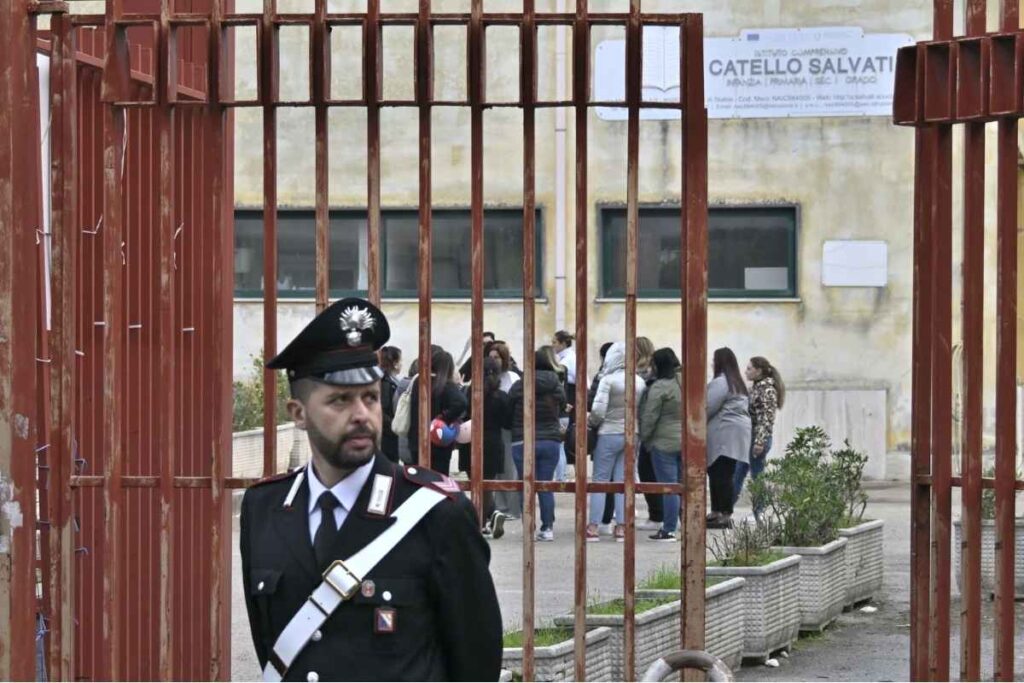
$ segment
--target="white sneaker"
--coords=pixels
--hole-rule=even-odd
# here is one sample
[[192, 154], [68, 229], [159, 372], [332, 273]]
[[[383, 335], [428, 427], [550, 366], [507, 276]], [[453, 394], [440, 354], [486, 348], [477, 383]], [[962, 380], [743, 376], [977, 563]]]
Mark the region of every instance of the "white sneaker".
[[549, 529], [543, 529], [538, 531], [536, 536], [536, 540], [542, 542], [550, 542], [554, 541], [553, 530]]
[[598, 529], [600, 535], [604, 535], [609, 536], [613, 535], [614, 531], [614, 523], [609, 523], [607, 524], [599, 524]]
[[640, 521], [636, 523], [636, 530], [660, 530], [663, 525], [659, 522], [654, 522], [648, 519], [649, 520]]

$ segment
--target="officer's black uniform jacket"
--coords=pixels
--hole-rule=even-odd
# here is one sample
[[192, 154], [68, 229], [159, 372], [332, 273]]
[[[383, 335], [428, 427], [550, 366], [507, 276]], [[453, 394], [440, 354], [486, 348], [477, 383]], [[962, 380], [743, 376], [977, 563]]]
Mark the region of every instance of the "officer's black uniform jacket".
[[[372, 598], [360, 591], [338, 608], [321, 628], [322, 638], [310, 641], [288, 671], [285, 680], [498, 680], [502, 653], [502, 625], [495, 589], [488, 567], [490, 552], [468, 499], [458, 491], [434, 507], [412, 531], [364, 578], [374, 583]], [[310, 539], [307, 483], [303, 481], [289, 509], [282, 506], [298, 472], [252, 486], [244, 493], [241, 514], [241, 550], [243, 581], [252, 634], [260, 664], [263, 668], [279, 634], [321, 581]], [[355, 554], [390, 525], [390, 514], [421, 486], [445, 479], [430, 470], [397, 466], [378, 453], [370, 476], [339, 531], [333, 557], [344, 560]], [[366, 510], [376, 474], [393, 476], [392, 496], [387, 516], [372, 515]], [[389, 606], [396, 610], [395, 633], [375, 634], [375, 609]]]

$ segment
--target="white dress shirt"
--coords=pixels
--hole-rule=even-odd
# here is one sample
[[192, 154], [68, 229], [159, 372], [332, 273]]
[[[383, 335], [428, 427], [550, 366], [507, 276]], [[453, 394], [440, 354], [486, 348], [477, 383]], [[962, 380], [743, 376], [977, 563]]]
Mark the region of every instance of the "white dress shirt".
[[[330, 489], [340, 503], [333, 511], [335, 517], [336, 527], [340, 530], [349, 512], [353, 507], [373, 468], [375, 456], [369, 462], [354, 471], [335, 485]], [[316, 532], [320, 525], [322, 512], [318, 504], [321, 494], [328, 489], [317, 477], [311, 460], [307, 467], [306, 477], [310, 492], [308, 508], [309, 514], [309, 529], [311, 544], [314, 540]]]

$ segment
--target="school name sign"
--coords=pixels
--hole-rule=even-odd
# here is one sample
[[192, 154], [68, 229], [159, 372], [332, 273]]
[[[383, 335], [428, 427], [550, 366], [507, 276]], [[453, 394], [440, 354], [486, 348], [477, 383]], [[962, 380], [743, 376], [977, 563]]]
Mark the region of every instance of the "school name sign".
[[[860, 116], [891, 116], [896, 55], [898, 48], [915, 42], [909, 34], [866, 34], [856, 26], [782, 29], [750, 29], [733, 38], [705, 38], [705, 97], [710, 119]], [[647, 101], [679, 101], [679, 33], [670, 27], [644, 27], [643, 96]], [[595, 57], [595, 98], [602, 102], [624, 99], [625, 41], [604, 41], [598, 45]], [[641, 119], [679, 119], [679, 111], [650, 109], [641, 111]], [[625, 108], [598, 108], [598, 117], [608, 120], [626, 120]]]

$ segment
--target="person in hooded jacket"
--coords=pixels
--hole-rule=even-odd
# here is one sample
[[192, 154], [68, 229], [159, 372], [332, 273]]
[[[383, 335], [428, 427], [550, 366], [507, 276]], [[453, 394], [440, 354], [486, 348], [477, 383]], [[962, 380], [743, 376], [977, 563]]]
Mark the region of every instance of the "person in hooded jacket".
[[[563, 383], [550, 361], [551, 351], [546, 347], [536, 351], [535, 394], [535, 411], [534, 420], [536, 433], [535, 450], [535, 480], [540, 481], [552, 481], [559, 460], [562, 437], [560, 417], [567, 403]], [[525, 388], [523, 380], [518, 380], [509, 391], [510, 405], [507, 424], [511, 432], [511, 442], [512, 458], [520, 478], [523, 478]], [[539, 492], [538, 496], [540, 509], [541, 526], [536, 538], [540, 541], [554, 541], [553, 526], [555, 519], [554, 495], [550, 492]]]
[[[595, 448], [592, 480], [596, 482], [624, 481], [624, 465], [626, 428], [637, 431], [637, 424], [626, 425], [626, 381], [634, 382], [636, 398], [638, 405], [645, 392], [646, 385], [643, 379], [635, 375], [627, 380], [625, 372], [626, 344], [618, 341], [608, 350], [591, 412], [588, 418], [589, 424], [598, 428], [597, 444]], [[599, 540], [598, 524], [601, 520], [605, 495], [595, 492], [590, 495], [589, 523], [586, 530], [586, 541], [591, 542]], [[625, 540], [624, 495], [615, 493], [615, 540], [621, 542]], [[628, 476], [636, 476], [633, 471]]]

